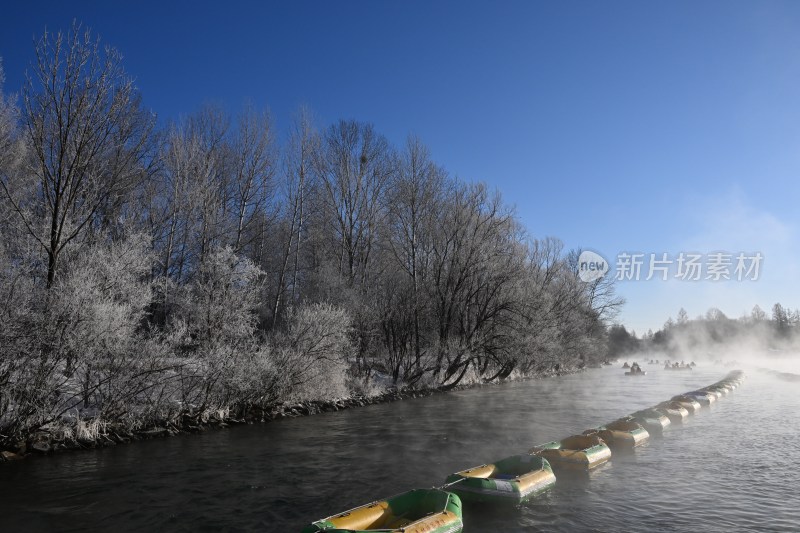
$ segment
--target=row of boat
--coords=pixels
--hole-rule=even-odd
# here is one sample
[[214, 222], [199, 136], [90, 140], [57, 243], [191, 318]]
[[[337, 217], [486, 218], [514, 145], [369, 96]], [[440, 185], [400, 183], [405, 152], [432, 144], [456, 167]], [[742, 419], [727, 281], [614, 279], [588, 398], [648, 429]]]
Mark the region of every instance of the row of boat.
[[553, 470], [566, 469], [591, 470], [608, 461], [614, 449], [632, 449], [648, 441], [651, 433], [659, 435], [672, 423], [679, 422], [737, 388], [744, 379], [744, 372], [736, 370], [730, 373], [722, 380], [712, 385], [676, 396], [669, 400], [577, 435], [535, 446], [525, 454], [511, 456], [490, 464], [484, 464], [451, 474], [441, 488], [416, 489], [379, 501], [374, 502], [316, 521], [303, 529], [301, 533], [356, 533], [373, 531], [403, 533], [457, 533], [463, 531], [462, 501], [494, 504], [521, 503], [551, 488], [557, 480]]

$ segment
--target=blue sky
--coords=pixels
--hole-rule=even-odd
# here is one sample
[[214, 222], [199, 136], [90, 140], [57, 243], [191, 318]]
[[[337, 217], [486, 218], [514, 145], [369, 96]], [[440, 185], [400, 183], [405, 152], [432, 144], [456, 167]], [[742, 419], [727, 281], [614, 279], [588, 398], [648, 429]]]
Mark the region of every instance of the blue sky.
[[17, 92], [33, 53], [32, 39], [46, 29], [66, 29], [74, 17], [121, 51], [147, 105], [166, 121], [193, 112], [206, 101], [236, 112], [247, 102], [270, 109], [283, 132], [300, 104], [310, 106], [321, 124], [340, 118], [370, 121], [397, 145], [412, 131], [423, 139], [440, 163], [465, 180], [483, 180], [498, 188], [515, 207], [533, 236], [558, 236], [570, 247], [590, 247], [612, 260], [620, 251], [676, 254], [682, 251], [761, 251], [765, 259], [757, 282], [621, 282], [619, 292], [629, 300], [619, 320], [639, 331], [658, 327], [683, 305], [693, 317], [714, 306], [735, 317], [757, 304], [768, 310], [776, 300], [790, 307], [800, 307], [797, 285], [800, 137], [800, 2], [355, 2], [137, 2], [135, 7], [109, 2], [9, 2], [0, 18], [0, 50], [6, 73], [6, 92]]

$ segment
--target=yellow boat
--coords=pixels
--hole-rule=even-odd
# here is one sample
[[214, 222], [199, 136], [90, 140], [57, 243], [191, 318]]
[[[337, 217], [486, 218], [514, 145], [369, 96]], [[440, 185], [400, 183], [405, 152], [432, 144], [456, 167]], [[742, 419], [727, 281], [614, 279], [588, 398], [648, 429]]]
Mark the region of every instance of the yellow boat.
[[667, 416], [671, 422], [681, 422], [690, 415], [689, 414], [688, 410], [676, 402], [666, 401], [668, 402], [663, 402], [654, 407], [653, 409]]
[[537, 446], [530, 450], [531, 454], [538, 455], [548, 460], [553, 467], [574, 468], [588, 470], [596, 467], [608, 461], [611, 456], [611, 451], [606, 443], [598, 435], [574, 435], [559, 441], [554, 441]]
[[301, 533], [318, 533], [327, 531], [341, 533], [355, 533], [377, 531], [384, 533], [457, 533], [463, 530], [461, 502], [457, 495], [438, 489], [416, 489], [384, 500], [367, 504], [333, 516], [319, 520], [305, 527]]
[[550, 488], [555, 484], [556, 479], [548, 461], [544, 457], [528, 455], [516, 455], [498, 461], [455, 473], [447, 478], [447, 490], [454, 492], [464, 501], [474, 501], [498, 504], [507, 503], [517, 504]]
[[649, 434], [647, 430], [638, 423], [632, 420], [626, 419], [620, 419], [595, 429], [588, 430], [583, 434], [588, 435], [597, 435], [612, 448], [617, 447], [632, 448], [646, 443], [649, 439]]
[[698, 391], [703, 392], [712, 395], [717, 399], [720, 399], [723, 395], [724, 394], [720, 391], [714, 390], [707, 387], [708, 388], [703, 388]]
[[733, 387], [727, 384], [722, 383], [718, 383], [710, 386], [703, 390], [708, 390], [716, 392], [722, 395], [726, 395], [733, 391]]
[[686, 409], [690, 414], [694, 414], [701, 409], [701, 404], [696, 399], [686, 395], [679, 395], [672, 398], [671, 401], [676, 402]]
[[686, 393], [686, 396], [688, 396], [699, 402], [702, 406], [708, 406], [717, 401], [717, 396], [709, 391], [695, 390], [697, 391], [691, 391]]
[[621, 420], [629, 420], [638, 423], [647, 430], [649, 434], [663, 435], [664, 429], [670, 425], [671, 423], [670, 419], [664, 414], [653, 409], [645, 409], [633, 413]]

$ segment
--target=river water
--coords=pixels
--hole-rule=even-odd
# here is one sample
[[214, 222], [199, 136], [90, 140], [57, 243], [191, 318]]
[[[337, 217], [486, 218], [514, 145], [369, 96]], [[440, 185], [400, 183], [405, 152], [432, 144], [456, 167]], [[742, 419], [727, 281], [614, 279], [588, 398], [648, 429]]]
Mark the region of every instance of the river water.
[[[244, 531], [293, 532], [315, 519], [413, 488], [440, 485], [449, 473], [525, 451], [537, 443], [562, 438], [723, 378], [729, 369], [709, 365], [690, 372], [668, 372], [655, 365], [642, 365], [649, 375], [628, 378], [618, 366], [591, 370], [581, 374], [469, 390], [257, 425], [239, 427], [0, 465], [0, 531]], [[465, 532], [571, 531], [800, 531], [800, 425], [800, 383], [786, 381], [767, 373], [748, 371], [744, 385], [631, 453], [614, 456], [610, 462], [585, 476], [562, 477], [551, 491], [516, 509], [465, 508]]]

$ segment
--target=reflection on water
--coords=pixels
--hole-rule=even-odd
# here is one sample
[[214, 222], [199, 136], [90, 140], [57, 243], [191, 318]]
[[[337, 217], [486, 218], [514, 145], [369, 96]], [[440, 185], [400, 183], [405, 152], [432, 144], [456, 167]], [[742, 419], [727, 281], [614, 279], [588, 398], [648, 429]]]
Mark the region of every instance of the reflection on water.
[[[174, 531], [223, 530], [296, 531], [314, 519], [416, 487], [440, 485], [449, 473], [525, 451], [535, 444], [562, 438], [723, 378], [728, 370], [721, 367], [700, 368], [692, 372], [668, 372], [646, 364], [647, 377], [629, 378], [618, 367], [593, 370], [583, 374], [452, 393], [260, 425], [242, 427], [4, 465], [0, 470], [0, 531], [168, 530]], [[597, 531], [800, 530], [800, 511], [795, 490], [800, 454], [796, 417], [800, 404], [798, 385], [761, 372], [750, 372], [743, 386], [631, 453], [619, 455], [589, 475], [561, 475], [554, 489], [520, 508], [467, 507], [464, 514], [465, 531]]]

